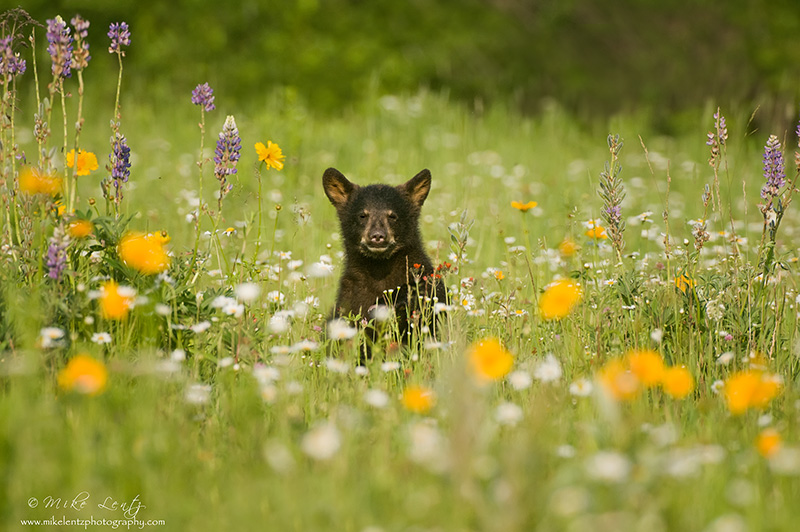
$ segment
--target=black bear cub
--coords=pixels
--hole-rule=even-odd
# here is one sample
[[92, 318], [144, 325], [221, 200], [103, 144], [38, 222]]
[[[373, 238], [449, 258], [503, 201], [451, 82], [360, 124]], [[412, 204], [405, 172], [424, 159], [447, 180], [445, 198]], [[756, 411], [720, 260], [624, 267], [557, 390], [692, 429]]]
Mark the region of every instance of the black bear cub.
[[[324, 171], [322, 182], [326, 195], [337, 210], [344, 249], [344, 269], [341, 277], [334, 313], [335, 317], [359, 316], [371, 318], [371, 312], [379, 305], [394, 307], [400, 332], [404, 341], [408, 330], [408, 317], [416, 318], [421, 311], [419, 295], [431, 308], [436, 301], [446, 304], [446, 292], [434, 269], [430, 259], [424, 250], [419, 229], [419, 219], [421, 208], [430, 190], [432, 176], [426, 168], [404, 184], [395, 187], [381, 184], [374, 184], [362, 187], [351, 182], [334, 167]], [[433, 325], [432, 313], [429, 309], [425, 314], [430, 318], [422, 325]]]

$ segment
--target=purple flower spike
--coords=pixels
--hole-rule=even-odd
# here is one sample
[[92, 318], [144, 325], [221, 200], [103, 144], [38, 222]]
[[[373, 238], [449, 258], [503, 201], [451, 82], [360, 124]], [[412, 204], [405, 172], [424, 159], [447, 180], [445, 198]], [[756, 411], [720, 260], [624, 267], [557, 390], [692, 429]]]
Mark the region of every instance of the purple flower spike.
[[47, 40], [49, 44], [48, 49], [52, 62], [52, 72], [55, 77], [61, 79], [66, 78], [71, 76], [72, 44], [73, 40], [70, 34], [70, 29], [61, 17], [57, 15], [56, 19], [47, 19]]
[[130, 45], [130, 33], [128, 25], [125, 21], [119, 23], [112, 23], [109, 28], [108, 36], [111, 40], [111, 44], [109, 48], [109, 53], [118, 53], [124, 57], [125, 54], [121, 47]]
[[46, 259], [46, 265], [48, 269], [47, 276], [54, 280], [58, 280], [62, 272], [66, 266], [66, 250], [70, 242], [69, 238], [65, 233], [61, 226], [55, 229], [53, 236], [49, 240], [49, 244]]
[[73, 52], [72, 59], [72, 66], [76, 69], [80, 70], [86, 68], [91, 57], [89, 53], [89, 45], [86, 40], [88, 36], [88, 29], [91, 24], [79, 15], [77, 15], [70, 20], [74, 30], [75, 40], [76, 47]]
[[19, 54], [13, 53], [13, 38], [10, 36], [0, 40], [0, 80], [4, 79], [9, 76], [13, 77], [24, 73], [26, 69], [26, 61], [19, 58]]
[[236, 166], [240, 157], [241, 141], [237, 127], [233, 116], [228, 116], [223, 126], [223, 130], [219, 135], [215, 151], [215, 175], [220, 183], [220, 196], [219, 201], [221, 209], [222, 198], [232, 189], [232, 185], [227, 183], [226, 177], [237, 172]]
[[198, 84], [196, 88], [192, 92], [191, 102], [194, 104], [203, 106], [205, 111], [208, 112], [215, 109], [213, 91], [207, 82], [203, 84]]
[[766, 199], [776, 197], [779, 193], [780, 189], [784, 186], [786, 177], [784, 166], [784, 159], [781, 150], [781, 144], [776, 135], [771, 135], [766, 144], [763, 158], [764, 170], [764, 175], [766, 182], [761, 191], [761, 198]]

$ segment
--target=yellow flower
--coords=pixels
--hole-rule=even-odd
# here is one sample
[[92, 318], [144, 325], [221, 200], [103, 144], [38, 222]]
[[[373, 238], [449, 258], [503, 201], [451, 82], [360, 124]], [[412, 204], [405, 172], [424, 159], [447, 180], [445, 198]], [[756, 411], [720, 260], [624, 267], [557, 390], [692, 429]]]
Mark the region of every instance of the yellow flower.
[[665, 368], [663, 360], [660, 354], [651, 350], [642, 350], [640, 351], [632, 351], [627, 354], [627, 361], [631, 371], [645, 388], [649, 388], [661, 384], [665, 372]]
[[586, 230], [585, 235], [596, 240], [599, 239], [607, 239], [608, 237], [605, 228], [599, 225], [591, 227], [587, 232]]
[[773, 398], [777, 396], [781, 386], [780, 379], [774, 375], [765, 374], [759, 371], [746, 370], [736, 373], [726, 380], [724, 386], [724, 397], [729, 411], [736, 416], [742, 414], [750, 408], [764, 409]]
[[774, 455], [780, 448], [782, 444], [782, 439], [777, 430], [770, 428], [760, 432], [756, 439], [755, 445], [757, 450], [763, 457], [768, 458]]
[[121, 320], [126, 318], [129, 311], [133, 303], [133, 290], [127, 287], [120, 287], [115, 281], [108, 281], [101, 287], [100, 300], [100, 310], [101, 316], [105, 319]]
[[495, 270], [494, 273], [494, 277], [498, 280], [503, 280], [505, 276], [504, 277], [504, 273], [500, 270]]
[[684, 273], [675, 278], [675, 285], [681, 292], [685, 294], [689, 290], [693, 289], [695, 286], [695, 282], [687, 275]]
[[283, 169], [285, 156], [283, 155], [280, 147], [276, 144], [268, 140], [266, 147], [262, 142], [255, 143], [255, 147], [259, 161], [265, 162], [267, 168], [274, 168], [280, 171]]
[[154, 274], [161, 273], [169, 267], [171, 261], [166, 251], [165, 246], [169, 239], [165, 232], [148, 233], [138, 232], [128, 232], [120, 241], [118, 247], [119, 256], [125, 264], [145, 274]]
[[539, 300], [539, 308], [542, 319], [547, 320], [559, 320], [567, 316], [580, 301], [582, 297], [582, 290], [578, 284], [566, 279], [562, 279], [553, 282], [547, 286]]
[[70, 392], [74, 391], [80, 393], [93, 396], [101, 393], [105, 390], [108, 379], [108, 372], [103, 363], [85, 354], [79, 354], [71, 359], [63, 369], [58, 372], [58, 384], [61, 389]]
[[663, 372], [662, 385], [665, 392], [671, 397], [675, 399], [682, 399], [688, 396], [694, 390], [694, 382], [691, 373], [684, 367], [670, 367]]
[[52, 175], [48, 175], [33, 167], [24, 167], [20, 173], [19, 178], [19, 187], [21, 192], [31, 195], [40, 194], [46, 194], [52, 196], [56, 196], [61, 190], [62, 178]]
[[534, 201], [529, 201], [524, 204], [518, 201], [512, 201], [511, 204], [512, 207], [524, 213], [531, 209], [535, 208], [539, 204]]
[[473, 344], [470, 349], [469, 356], [471, 367], [474, 373], [480, 380], [489, 381], [495, 381], [502, 378], [509, 373], [513, 365], [513, 356], [502, 345], [496, 338], [488, 338], [479, 341]]
[[635, 399], [641, 391], [641, 384], [638, 378], [618, 359], [613, 359], [608, 361], [602, 369], [597, 373], [597, 380], [605, 391], [613, 398], [619, 401], [629, 401]]
[[573, 255], [577, 252], [578, 248], [577, 244], [571, 239], [571, 238], [567, 237], [558, 245], [558, 249], [562, 256], [569, 257]]
[[402, 405], [409, 411], [417, 413], [426, 413], [435, 405], [436, 401], [435, 393], [430, 389], [419, 386], [409, 386], [404, 391], [401, 398]]
[[84, 238], [91, 234], [94, 230], [94, 226], [92, 222], [88, 220], [78, 219], [71, 222], [68, 227], [68, 232], [71, 237], [76, 238]]
[[[89, 175], [90, 172], [98, 169], [98, 162], [94, 153], [82, 150], [78, 150], [76, 176], [82, 176]], [[66, 156], [66, 163], [69, 168], [73, 168], [75, 165], [75, 151], [73, 148]]]

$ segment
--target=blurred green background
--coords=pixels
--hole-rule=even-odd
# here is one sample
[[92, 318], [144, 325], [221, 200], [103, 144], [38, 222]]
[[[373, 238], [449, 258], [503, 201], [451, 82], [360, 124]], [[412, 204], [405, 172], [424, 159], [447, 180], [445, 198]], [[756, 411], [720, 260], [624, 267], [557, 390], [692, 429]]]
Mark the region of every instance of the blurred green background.
[[617, 0], [613, 2], [594, 0], [325, 0], [210, 2], [203, 0], [160, 1], [28, 0], [22, 7], [41, 23], [59, 13], [67, 19], [78, 12], [91, 22], [92, 75], [116, 75], [116, 59], [106, 53], [108, 23], [125, 20], [130, 24], [133, 43], [126, 59], [127, 85], [145, 99], [189, 93], [195, 85], [208, 80], [219, 96], [241, 108], [255, 107], [265, 102], [259, 95], [284, 88], [318, 112], [332, 112], [352, 106], [367, 94], [415, 92], [420, 86], [443, 92], [479, 110], [501, 98], [526, 113], [535, 113], [549, 102], [556, 101], [575, 117], [591, 119], [625, 111], [647, 109], [655, 127], [667, 133], [678, 125], [685, 112], [709, 105], [760, 107], [759, 119], [791, 128], [800, 91], [800, 6], [796, 0]]

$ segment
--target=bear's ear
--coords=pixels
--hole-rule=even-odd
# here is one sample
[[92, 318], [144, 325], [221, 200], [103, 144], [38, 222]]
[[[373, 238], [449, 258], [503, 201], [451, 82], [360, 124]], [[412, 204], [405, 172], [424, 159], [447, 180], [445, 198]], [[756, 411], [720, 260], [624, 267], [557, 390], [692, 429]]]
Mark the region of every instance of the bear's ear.
[[324, 173], [322, 179], [324, 191], [332, 204], [338, 209], [344, 206], [347, 202], [352, 193], [358, 189], [358, 185], [352, 183], [340, 172], [334, 168], [329, 168]]
[[406, 195], [417, 209], [420, 209], [428, 195], [431, 185], [431, 174], [428, 169], [424, 169], [404, 184], [397, 187], [400, 192]]

